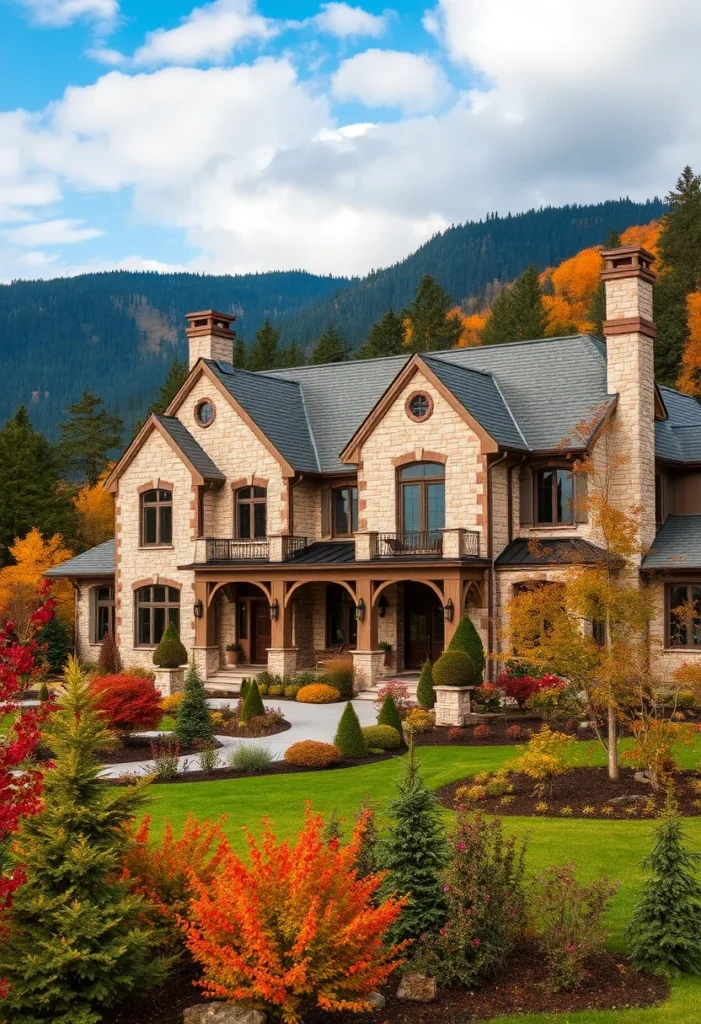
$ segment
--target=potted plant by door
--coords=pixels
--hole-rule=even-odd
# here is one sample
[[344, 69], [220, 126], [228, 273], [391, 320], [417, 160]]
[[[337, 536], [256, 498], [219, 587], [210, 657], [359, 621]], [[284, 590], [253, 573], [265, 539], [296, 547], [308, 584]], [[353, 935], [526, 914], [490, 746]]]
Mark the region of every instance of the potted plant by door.
[[378, 644], [379, 649], [381, 649], [384, 653], [384, 666], [388, 667], [390, 663], [390, 659], [393, 648], [389, 642], [385, 641], [380, 641]]
[[237, 642], [226, 645], [226, 661], [228, 665], [237, 665], [240, 661], [241, 655], [243, 652], [243, 648], [241, 644]]

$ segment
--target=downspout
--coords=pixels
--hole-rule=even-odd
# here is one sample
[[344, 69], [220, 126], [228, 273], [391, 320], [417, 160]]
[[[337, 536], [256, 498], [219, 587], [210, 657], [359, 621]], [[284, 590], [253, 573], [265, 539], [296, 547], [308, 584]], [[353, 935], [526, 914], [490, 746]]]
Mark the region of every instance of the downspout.
[[[488, 645], [490, 654], [494, 652], [494, 595], [496, 584], [496, 578], [493, 553], [493, 515], [492, 484], [492, 470], [507, 459], [509, 453], [504, 450], [503, 455], [487, 466], [487, 473], [488, 529], [487, 543], [488, 541], [487, 556], [490, 561], [488, 593]], [[492, 682], [494, 675], [494, 660], [489, 658], [489, 678]]]

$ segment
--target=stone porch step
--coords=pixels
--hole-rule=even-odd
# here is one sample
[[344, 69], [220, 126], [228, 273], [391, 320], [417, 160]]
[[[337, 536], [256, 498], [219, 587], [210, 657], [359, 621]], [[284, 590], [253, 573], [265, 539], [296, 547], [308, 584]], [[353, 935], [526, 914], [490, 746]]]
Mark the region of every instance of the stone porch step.
[[393, 674], [381, 677], [377, 684], [373, 686], [358, 692], [356, 699], [363, 700], [374, 701], [378, 699], [379, 689], [390, 681], [395, 681], [400, 682], [406, 686], [410, 700], [415, 701], [419, 675], [416, 673], [402, 673], [400, 674]]
[[205, 684], [206, 688], [213, 691], [229, 691], [233, 693], [239, 693], [243, 679], [256, 677], [266, 670], [265, 666], [238, 665], [234, 666], [221, 667], [206, 679]]

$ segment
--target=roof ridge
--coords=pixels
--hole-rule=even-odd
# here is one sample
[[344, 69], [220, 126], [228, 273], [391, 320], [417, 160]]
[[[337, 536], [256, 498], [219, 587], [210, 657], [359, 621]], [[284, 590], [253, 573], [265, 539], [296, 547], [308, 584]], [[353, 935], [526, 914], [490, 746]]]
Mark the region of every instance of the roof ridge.
[[[459, 364], [449, 364], [464, 372], [479, 374], [483, 376], [488, 377], [496, 381], [494, 374], [490, 371], [476, 368], [471, 366], [463, 366]], [[436, 354], [434, 353], [418, 353], [419, 358], [430, 363], [431, 360], [435, 358]], [[439, 361], [443, 363], [448, 361], [439, 359]]]
[[531, 447], [524, 434], [516, 418], [513, 413], [509, 404], [504, 396], [496, 376], [491, 375], [496, 388], [506, 409], [514, 424], [518, 433], [527, 449], [530, 451]]
[[301, 402], [303, 411], [316, 461], [317, 469], [321, 472], [321, 462], [319, 456], [316, 440], [308, 414], [304, 393], [304, 389], [298, 384]]

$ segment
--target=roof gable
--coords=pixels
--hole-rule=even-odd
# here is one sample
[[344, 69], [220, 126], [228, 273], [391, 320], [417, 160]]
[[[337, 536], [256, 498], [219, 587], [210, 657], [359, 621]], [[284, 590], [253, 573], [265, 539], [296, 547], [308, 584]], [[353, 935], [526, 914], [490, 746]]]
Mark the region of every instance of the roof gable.
[[202, 484], [206, 482], [224, 483], [225, 476], [182, 423], [174, 417], [151, 414], [130, 445], [112, 470], [104, 484], [104, 489], [112, 492], [116, 490], [118, 480], [134, 459], [149, 436], [155, 431], [161, 436], [189, 470], [195, 483]]

